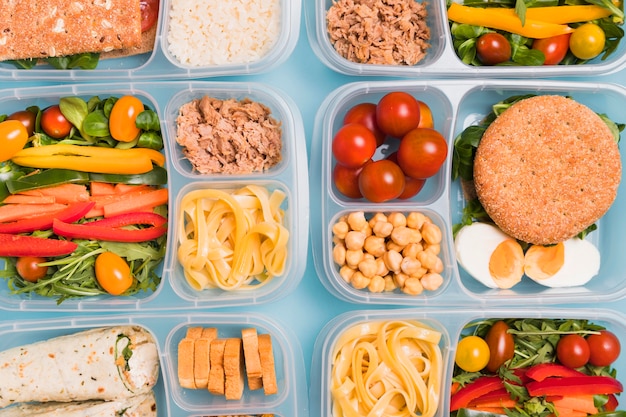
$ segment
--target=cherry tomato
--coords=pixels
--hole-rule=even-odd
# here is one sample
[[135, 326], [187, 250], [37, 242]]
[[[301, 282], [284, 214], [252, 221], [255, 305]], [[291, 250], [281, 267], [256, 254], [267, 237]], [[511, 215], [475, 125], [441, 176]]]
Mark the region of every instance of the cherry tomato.
[[46, 276], [48, 268], [47, 266], [40, 266], [40, 264], [46, 262], [46, 258], [36, 257], [32, 257], [29, 256], [25, 257], [19, 257], [16, 262], [16, 268], [19, 275], [25, 280], [31, 282], [36, 282], [40, 279]]
[[17, 152], [23, 149], [29, 138], [26, 127], [18, 120], [6, 120], [0, 123], [0, 162], [6, 161], [13, 157]]
[[514, 338], [512, 334], [508, 333], [509, 326], [503, 321], [496, 321], [491, 327], [485, 336], [485, 340], [489, 346], [490, 356], [486, 369], [491, 372], [495, 372], [507, 361], [514, 357]]
[[333, 170], [333, 180], [338, 191], [347, 197], [357, 199], [363, 197], [359, 188], [358, 177], [363, 167], [350, 168], [340, 164], [336, 164]]
[[485, 65], [496, 65], [508, 61], [511, 57], [511, 46], [509, 41], [502, 34], [495, 32], [490, 32], [480, 36], [477, 41], [476, 46], [477, 58]]
[[22, 110], [13, 113], [7, 117], [7, 120], [17, 120], [21, 122], [26, 128], [29, 137], [33, 135], [35, 129], [36, 117], [36, 113], [26, 110]]
[[478, 336], [472, 335], [461, 339], [458, 344], [455, 356], [455, 362], [458, 367], [467, 372], [477, 372], [485, 368], [490, 358], [490, 351], [486, 341]]
[[420, 108], [420, 120], [417, 127], [430, 128], [434, 128], [434, 122], [432, 112], [429, 106], [424, 102], [418, 99], [418, 104]]
[[152, 28], [156, 23], [158, 18], [159, 4], [159, 0], [140, 0], [141, 20], [141, 31], [144, 32]]
[[119, 98], [112, 107], [109, 119], [109, 128], [111, 136], [115, 139], [121, 142], [130, 142], [137, 138], [141, 131], [136, 125], [136, 118], [144, 109], [143, 103], [136, 97], [127, 95]]
[[[423, 179], [413, 178], [405, 175], [405, 185], [403, 190], [401, 194], [397, 198], [401, 200], [405, 200], [413, 197], [419, 193], [423, 188], [427, 180]], [[386, 158], [397, 164], [397, 152], [393, 152]]]
[[67, 137], [70, 133], [73, 125], [65, 118], [60, 109], [59, 105], [53, 105], [43, 110], [41, 117], [41, 129], [49, 136], [56, 139], [61, 139]]
[[569, 33], [542, 39], [535, 39], [532, 44], [532, 49], [541, 51], [545, 57], [544, 65], [557, 65], [564, 59], [569, 49], [569, 42], [571, 34]]
[[372, 202], [377, 203], [383, 202], [397, 198], [403, 191], [405, 184], [405, 178], [404, 174], [398, 165], [393, 162], [386, 159], [370, 162], [364, 166], [359, 175], [359, 188], [363, 197]]
[[381, 98], [376, 107], [376, 120], [379, 128], [387, 135], [397, 138], [401, 138], [409, 131], [418, 126], [420, 118], [420, 106], [416, 99], [411, 95], [405, 92], [395, 91], [387, 94]]
[[398, 163], [406, 175], [415, 178], [427, 178], [436, 174], [445, 161], [447, 157], [448, 150], [446, 141], [440, 133], [434, 129], [422, 128], [416, 128], [407, 133], [401, 140], [398, 149]]
[[589, 335], [586, 339], [590, 349], [590, 353], [589, 364], [596, 366], [607, 366], [612, 364], [619, 357], [621, 350], [621, 345], [619, 340], [615, 334], [607, 330], [603, 330], [598, 334]]
[[590, 347], [585, 338], [577, 334], [569, 334], [560, 338], [557, 344], [556, 350], [557, 358], [561, 364], [571, 368], [578, 368], [584, 366], [590, 360]]
[[376, 140], [373, 133], [362, 124], [355, 123], [351, 123], [341, 127], [334, 136], [332, 144], [332, 153], [338, 163], [348, 167], [354, 168], [362, 166], [371, 159], [377, 149]]
[[95, 273], [97, 281], [103, 289], [112, 295], [119, 295], [124, 293], [127, 289], [131, 287], [133, 280], [129, 266], [125, 260], [118, 255], [112, 252], [103, 252], [96, 258], [95, 265]]
[[604, 48], [605, 44], [605, 33], [599, 26], [593, 23], [585, 23], [574, 30], [569, 39], [569, 47], [574, 56], [580, 59], [588, 60], [594, 58], [600, 54]]
[[357, 123], [364, 125], [373, 132], [378, 146], [382, 145], [385, 139], [385, 135], [379, 128], [376, 121], [376, 105], [373, 103], [360, 103], [350, 108], [344, 117], [343, 122], [344, 124]]

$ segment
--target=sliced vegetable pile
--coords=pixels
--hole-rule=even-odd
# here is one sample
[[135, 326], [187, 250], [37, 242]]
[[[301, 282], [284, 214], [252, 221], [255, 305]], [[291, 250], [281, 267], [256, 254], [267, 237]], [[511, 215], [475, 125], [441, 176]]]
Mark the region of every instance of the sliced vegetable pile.
[[[349, 198], [364, 198], [372, 202], [379, 203], [395, 199], [408, 199], [418, 194], [422, 189], [427, 178], [434, 176], [443, 164], [447, 156], [447, 144], [445, 138], [435, 129], [431, 110], [427, 104], [402, 91], [394, 91], [387, 94], [377, 103], [360, 103], [350, 108], [344, 117], [342, 126], [334, 135], [332, 142], [332, 153], [335, 159], [332, 176], [335, 186], [339, 192]], [[375, 153], [382, 148], [388, 154], [385, 158], [375, 159]]]
[[[623, 390], [623, 386], [616, 378], [616, 370], [611, 367], [619, 356], [621, 349], [620, 342], [616, 335], [602, 326], [585, 320], [567, 319], [488, 319], [468, 324], [457, 346], [450, 402], [451, 415], [456, 417], [471, 416], [481, 417], [502, 415], [521, 417], [551, 417], [555, 416], [582, 417], [596, 415], [623, 415], [621, 411], [616, 411], [618, 404], [617, 397]], [[610, 411], [616, 414], [599, 414]]]
[[10, 290], [17, 294], [30, 293], [56, 298], [59, 303], [68, 298], [103, 294], [130, 295], [143, 290], [154, 290], [161, 280], [156, 271], [164, 256], [167, 226], [167, 175], [158, 115], [133, 96], [111, 97], [104, 99], [95, 96], [85, 100], [79, 97], [65, 97], [47, 108], [30, 107], [0, 118], [0, 255], [4, 261], [0, 276], [7, 279]]
[[528, 66], [581, 64], [600, 56], [602, 61], [615, 52], [624, 34], [622, 27], [624, 19], [621, 3], [608, 0], [594, 0], [577, 2], [554, 0], [466, 0], [460, 3], [449, 2], [448, 15], [454, 47], [459, 57], [465, 64], [477, 66], [490, 65], [523, 65]]

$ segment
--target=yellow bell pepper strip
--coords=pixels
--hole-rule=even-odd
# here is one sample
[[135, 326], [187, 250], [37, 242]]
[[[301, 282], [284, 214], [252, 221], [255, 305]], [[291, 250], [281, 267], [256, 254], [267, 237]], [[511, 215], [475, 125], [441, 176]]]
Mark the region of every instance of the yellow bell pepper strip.
[[157, 165], [163, 167], [165, 162], [165, 156], [160, 152], [156, 150], [147, 148], [133, 148], [125, 149], [83, 145], [76, 145], [56, 144], [53, 145], [30, 147], [20, 150], [15, 156], [19, 157], [24, 156], [40, 156], [63, 155], [72, 155], [88, 157], [95, 157], [103, 159], [132, 158], [147, 158]]
[[493, 8], [480, 8], [464, 6], [457, 3], [452, 3], [448, 10], [448, 16], [449, 20], [459, 23], [485, 27], [509, 32], [533, 39], [542, 39], [573, 32], [574, 29], [566, 25], [556, 24], [534, 20], [526, 18], [524, 26], [517, 15], [506, 15], [502, 13], [495, 12]]
[[[527, 9], [525, 15], [527, 19], [548, 23], [559, 24], [564, 24], [580, 22], [585, 22], [610, 16], [612, 12], [605, 8], [595, 5], [565, 5], [561, 6], [533, 7]], [[506, 8], [494, 7], [489, 11], [507, 16], [518, 16], [514, 8]]]

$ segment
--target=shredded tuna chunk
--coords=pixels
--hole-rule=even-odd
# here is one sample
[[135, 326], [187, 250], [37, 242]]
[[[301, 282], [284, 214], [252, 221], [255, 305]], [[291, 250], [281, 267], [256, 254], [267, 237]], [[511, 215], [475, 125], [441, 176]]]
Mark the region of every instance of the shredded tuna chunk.
[[271, 116], [271, 110], [263, 104], [247, 99], [239, 101], [234, 99], [222, 100], [205, 96], [187, 103], [180, 108], [177, 120], [177, 143], [183, 147], [183, 153], [190, 161], [195, 171], [204, 174], [216, 173], [235, 174], [242, 174], [263, 171], [275, 166], [281, 159], [282, 144], [281, 140], [282, 132], [280, 123]]
[[350, 61], [360, 63], [395, 65], [414, 65], [423, 59], [429, 46], [430, 30], [426, 23], [427, 9], [423, 4], [413, 0], [335, 0], [327, 13], [327, 26], [331, 42], [338, 53]]

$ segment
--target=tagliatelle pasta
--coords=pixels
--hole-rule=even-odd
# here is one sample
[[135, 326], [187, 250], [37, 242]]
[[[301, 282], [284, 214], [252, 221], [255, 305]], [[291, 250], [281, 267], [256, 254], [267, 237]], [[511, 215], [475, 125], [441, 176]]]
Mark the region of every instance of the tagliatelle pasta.
[[178, 231], [178, 259], [184, 270], [185, 278], [194, 289], [219, 288], [226, 290], [251, 290], [265, 284], [273, 277], [283, 275], [285, 267], [288, 249], [289, 231], [283, 224], [284, 211], [280, 208], [286, 196], [282, 190], [275, 190], [270, 193], [264, 186], [249, 185], [231, 192], [217, 189], [197, 189], [186, 194], [181, 201]]
[[440, 397], [443, 365], [439, 342], [442, 334], [417, 321], [409, 320], [367, 322], [356, 325], [345, 331], [338, 339], [332, 355], [331, 388], [333, 417], [382, 416], [391, 417], [414, 416], [426, 417], [435, 415]]

